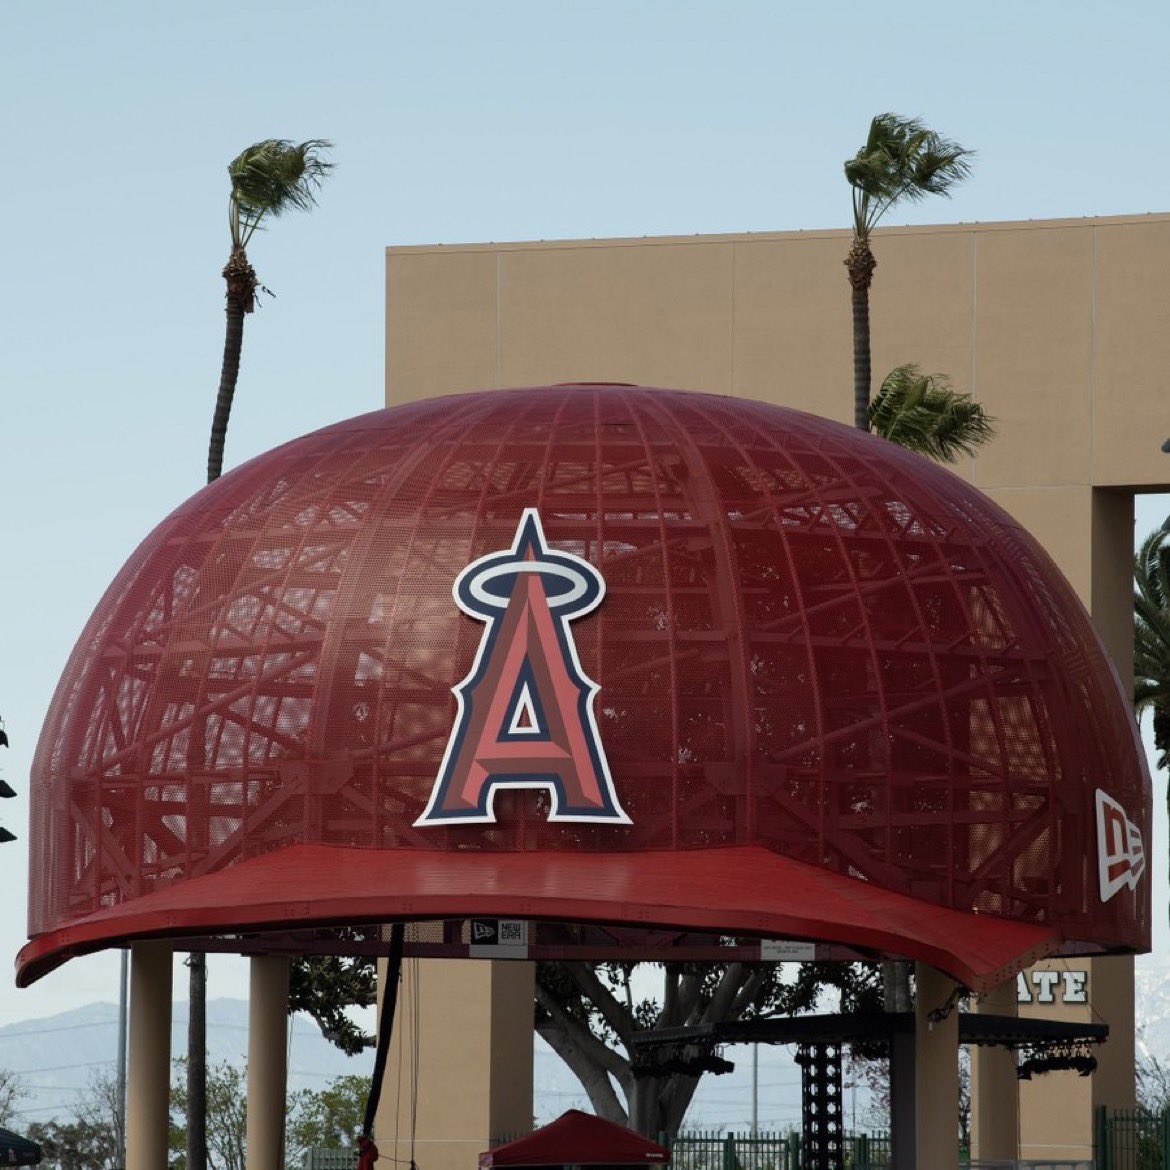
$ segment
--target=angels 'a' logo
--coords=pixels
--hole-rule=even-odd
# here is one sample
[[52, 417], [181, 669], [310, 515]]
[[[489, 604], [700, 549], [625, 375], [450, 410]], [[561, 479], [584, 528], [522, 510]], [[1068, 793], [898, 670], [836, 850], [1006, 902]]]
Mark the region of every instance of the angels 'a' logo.
[[494, 822], [494, 795], [500, 788], [536, 788], [549, 790], [552, 800], [550, 820], [629, 824], [629, 819], [618, 801], [593, 713], [593, 701], [600, 688], [583, 674], [568, 621], [593, 611], [604, 597], [604, 580], [594, 566], [577, 556], [548, 548], [537, 511], [529, 507], [522, 515], [511, 550], [487, 555], [470, 564], [455, 580], [452, 593], [462, 612], [487, 623], [470, 674], [453, 689], [459, 709], [429, 803], [416, 825]]
[[1103, 902], [1108, 901], [1124, 887], [1135, 889], [1145, 869], [1146, 862], [1143, 842], [1140, 828], [1130, 821], [1123, 807], [1099, 788], [1096, 792], [1097, 827], [1100, 897]]

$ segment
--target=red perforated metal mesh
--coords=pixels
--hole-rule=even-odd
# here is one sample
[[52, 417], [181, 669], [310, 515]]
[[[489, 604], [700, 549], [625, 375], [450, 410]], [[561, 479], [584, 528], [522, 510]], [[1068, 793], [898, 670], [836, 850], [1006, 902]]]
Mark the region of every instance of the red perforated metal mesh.
[[[1044, 553], [1008, 516], [955, 476], [885, 442], [798, 412], [741, 400], [635, 387], [568, 386], [460, 395], [373, 413], [308, 435], [252, 461], [196, 495], [147, 537], [103, 597], [64, 672], [34, 763], [30, 930], [43, 933], [99, 909], [296, 842], [414, 850], [688, 850], [751, 843], [944, 906], [1048, 925], [1076, 942], [1140, 948], [1148, 942], [1148, 880], [1102, 904], [1098, 892], [1094, 790], [1107, 790], [1149, 837], [1149, 783], [1124, 695], [1081, 606]], [[549, 543], [598, 565], [608, 586], [604, 604], [572, 625], [584, 672], [601, 684], [596, 716], [629, 827], [548, 823], [545, 793], [509, 791], [497, 797], [499, 824], [416, 829], [456, 713], [451, 688], [466, 675], [484, 627], [455, 608], [451, 582], [472, 559], [510, 546], [523, 508], [538, 508]]]

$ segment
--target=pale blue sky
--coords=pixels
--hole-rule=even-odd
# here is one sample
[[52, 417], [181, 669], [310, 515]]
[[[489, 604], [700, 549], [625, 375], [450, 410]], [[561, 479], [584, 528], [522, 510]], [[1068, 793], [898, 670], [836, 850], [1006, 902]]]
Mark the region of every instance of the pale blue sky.
[[[381, 404], [383, 248], [385, 244], [844, 227], [849, 209], [840, 163], [860, 145], [870, 115], [884, 109], [918, 115], [979, 152], [975, 173], [954, 200], [911, 208], [894, 223], [1163, 212], [1170, 204], [1165, 47], [1170, 41], [1170, 7], [1163, 3], [806, 4], [729, 2], [433, 3], [69, 3], [4, 0], [0, 5], [0, 120], [8, 161], [0, 198], [0, 347], [3, 393], [0, 703], [14, 746], [1, 760], [6, 777], [23, 792], [35, 737], [61, 666], [94, 602], [139, 538], [201, 482], [221, 349], [227, 161], [247, 143], [266, 136], [333, 138], [337, 168], [314, 214], [280, 221], [249, 250], [262, 280], [279, 295], [250, 320], [227, 466], [307, 430]], [[0, 1023], [110, 994], [111, 960], [84, 960], [20, 995], [0, 984]], [[24, 843], [0, 847], [0, 956], [12, 956], [24, 938]], [[24, 796], [0, 812], [26, 838]], [[1141, 526], [1161, 519], [1161, 504], [1146, 505]]]

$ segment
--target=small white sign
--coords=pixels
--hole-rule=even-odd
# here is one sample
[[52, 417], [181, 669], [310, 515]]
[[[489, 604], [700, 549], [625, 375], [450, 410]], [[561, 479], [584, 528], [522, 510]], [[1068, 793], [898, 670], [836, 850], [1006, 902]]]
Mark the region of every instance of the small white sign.
[[470, 923], [469, 940], [469, 956], [473, 958], [514, 959], [528, 959], [529, 923], [525, 920], [491, 919], [471, 919]]
[[760, 956], [762, 961], [782, 962], [814, 961], [816, 957], [816, 944], [811, 942], [785, 940], [765, 939], [760, 942]]

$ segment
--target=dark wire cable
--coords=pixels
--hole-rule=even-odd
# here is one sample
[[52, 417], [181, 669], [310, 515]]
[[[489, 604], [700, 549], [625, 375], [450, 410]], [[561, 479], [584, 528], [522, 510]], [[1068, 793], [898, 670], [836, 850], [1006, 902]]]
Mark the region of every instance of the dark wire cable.
[[367, 1139], [371, 1136], [378, 1103], [380, 1098], [397, 1004], [404, 948], [405, 927], [403, 923], [397, 922], [392, 925], [385, 987], [379, 1017], [375, 1063], [365, 1110], [362, 1133]]

